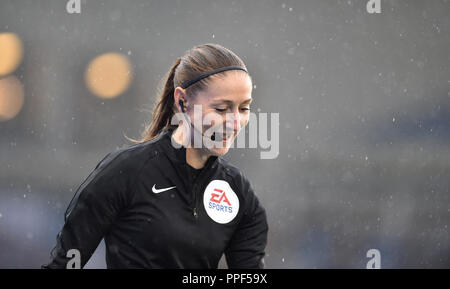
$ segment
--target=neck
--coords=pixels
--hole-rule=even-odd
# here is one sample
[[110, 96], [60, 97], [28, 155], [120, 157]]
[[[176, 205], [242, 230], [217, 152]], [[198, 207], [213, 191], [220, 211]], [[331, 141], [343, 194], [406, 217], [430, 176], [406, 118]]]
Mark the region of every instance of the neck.
[[[192, 167], [196, 169], [198, 169], [203, 168], [210, 155], [207, 151], [206, 153], [205, 150], [201, 148], [195, 148], [190, 146], [186, 148], [186, 162]], [[173, 135], [172, 135], [174, 139], [178, 144], [182, 144], [183, 142], [183, 136], [187, 134], [186, 133], [182, 131], [182, 127], [178, 126], [178, 128], [174, 131]]]

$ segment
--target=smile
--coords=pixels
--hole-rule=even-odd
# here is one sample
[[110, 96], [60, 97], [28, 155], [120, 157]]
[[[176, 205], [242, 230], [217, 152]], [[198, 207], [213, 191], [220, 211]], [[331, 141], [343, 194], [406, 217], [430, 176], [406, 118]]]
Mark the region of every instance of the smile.
[[232, 133], [227, 139], [226, 134], [219, 134], [213, 133], [211, 136], [211, 140], [216, 141], [221, 141], [225, 142], [232, 138]]

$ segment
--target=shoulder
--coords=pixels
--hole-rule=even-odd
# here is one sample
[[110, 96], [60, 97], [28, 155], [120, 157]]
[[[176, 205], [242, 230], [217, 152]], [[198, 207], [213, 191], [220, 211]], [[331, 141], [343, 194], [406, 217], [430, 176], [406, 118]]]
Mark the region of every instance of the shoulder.
[[239, 168], [228, 161], [220, 157], [218, 159], [220, 164], [225, 172], [232, 180], [236, 187], [238, 187], [240, 191], [247, 192], [252, 191], [252, 186], [250, 181], [244, 172]]
[[221, 164], [227, 175], [231, 178], [231, 182], [237, 190], [238, 194], [243, 210], [243, 216], [255, 216], [259, 215], [263, 213], [262, 217], [266, 213], [264, 208], [260, 202], [257, 194], [251, 182], [244, 172], [239, 168], [230, 163], [222, 158], [219, 158]]
[[156, 139], [145, 142], [126, 146], [106, 154], [97, 164], [94, 171], [100, 171], [104, 174], [119, 176], [117, 175], [126, 176], [130, 176], [135, 174], [151, 159], [157, 155]]
[[66, 212], [70, 212], [79, 198], [92, 200], [115, 199], [120, 200], [125, 204], [130, 197], [129, 194], [132, 181], [146, 162], [153, 156], [152, 152], [154, 151], [152, 143], [148, 142], [133, 145], [110, 152], [100, 160], [84, 181], [79, 186]]

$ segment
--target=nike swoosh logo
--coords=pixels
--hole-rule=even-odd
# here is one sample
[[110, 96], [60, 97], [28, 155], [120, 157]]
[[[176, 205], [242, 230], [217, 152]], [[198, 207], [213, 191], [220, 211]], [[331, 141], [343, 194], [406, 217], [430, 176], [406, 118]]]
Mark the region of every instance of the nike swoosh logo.
[[160, 189], [156, 189], [156, 184], [154, 184], [154, 186], [152, 188], [153, 193], [158, 194], [165, 191], [175, 188], [176, 186], [171, 187], [167, 188]]

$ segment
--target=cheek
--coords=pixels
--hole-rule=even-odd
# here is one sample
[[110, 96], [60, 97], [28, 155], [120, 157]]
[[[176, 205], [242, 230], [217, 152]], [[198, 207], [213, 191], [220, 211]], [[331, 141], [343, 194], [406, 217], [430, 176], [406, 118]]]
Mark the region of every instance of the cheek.
[[242, 114], [240, 120], [240, 124], [242, 128], [246, 126], [248, 124], [249, 118], [249, 113], [244, 113], [246, 114]]
[[214, 112], [206, 112], [202, 117], [202, 121], [203, 121], [202, 125], [204, 129], [206, 129], [220, 125], [224, 122], [224, 118], [221, 115]]

